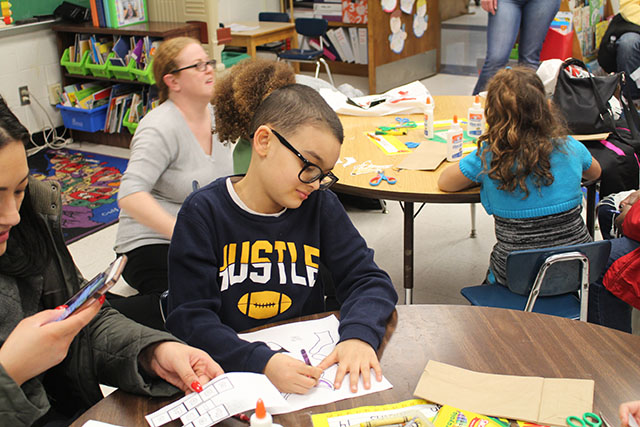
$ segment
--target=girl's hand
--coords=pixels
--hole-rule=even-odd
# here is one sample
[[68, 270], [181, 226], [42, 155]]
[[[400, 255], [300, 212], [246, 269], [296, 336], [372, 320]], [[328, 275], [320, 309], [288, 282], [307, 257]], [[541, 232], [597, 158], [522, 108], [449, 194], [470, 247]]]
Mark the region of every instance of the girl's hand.
[[493, 15], [495, 15], [495, 14], [497, 10], [497, 6], [498, 0], [481, 0], [481, 6], [484, 10]]
[[16, 326], [0, 349], [0, 363], [11, 377], [19, 386], [63, 361], [67, 354], [70, 345], [75, 336], [90, 322], [100, 309], [104, 300], [104, 296], [99, 301], [61, 321], [54, 321], [62, 314], [62, 310], [45, 310], [22, 320]]
[[338, 363], [338, 369], [334, 383], [335, 388], [339, 389], [344, 378], [348, 371], [350, 374], [350, 388], [353, 393], [357, 392], [357, 386], [360, 375], [362, 374], [364, 388], [369, 389], [371, 384], [370, 377], [370, 370], [374, 370], [378, 382], [382, 381], [382, 372], [375, 350], [367, 343], [357, 339], [349, 339], [338, 344], [334, 349], [318, 366], [318, 368], [326, 369], [336, 363]]
[[619, 415], [621, 422], [621, 426], [625, 427], [630, 425], [629, 421], [629, 417], [634, 417], [636, 423], [640, 424], [640, 400], [638, 401], [633, 401], [624, 403], [620, 405], [619, 410]]
[[303, 362], [281, 353], [276, 353], [267, 363], [264, 373], [280, 392], [287, 393], [291, 393], [304, 394], [317, 384], [317, 381], [320, 377], [323, 370], [319, 367], [315, 367], [307, 365]]
[[204, 351], [181, 343], [168, 341], [152, 345], [144, 349], [138, 357], [145, 371], [152, 372], [166, 381], [187, 393], [194, 391], [198, 392], [202, 391], [202, 386], [214, 378], [224, 373], [221, 367]]

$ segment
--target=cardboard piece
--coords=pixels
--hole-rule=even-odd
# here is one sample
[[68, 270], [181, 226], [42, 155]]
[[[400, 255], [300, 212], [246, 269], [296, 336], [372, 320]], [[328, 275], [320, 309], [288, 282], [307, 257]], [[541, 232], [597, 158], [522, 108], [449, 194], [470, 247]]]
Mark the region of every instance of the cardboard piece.
[[489, 416], [533, 422], [538, 424], [566, 426], [566, 417], [592, 411], [594, 388], [594, 381], [582, 379], [562, 379], [489, 374], [476, 372], [431, 360], [426, 365], [413, 395], [435, 403], [448, 405]]
[[423, 141], [415, 150], [414, 152], [403, 159], [396, 167], [397, 169], [418, 170], [435, 170], [446, 158], [446, 144], [432, 141]]

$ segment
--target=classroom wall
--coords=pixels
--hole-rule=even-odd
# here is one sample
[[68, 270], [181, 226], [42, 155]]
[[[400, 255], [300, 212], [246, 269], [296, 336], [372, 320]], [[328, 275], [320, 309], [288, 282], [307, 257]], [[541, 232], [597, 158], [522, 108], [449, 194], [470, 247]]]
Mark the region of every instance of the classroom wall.
[[0, 39], [0, 93], [7, 102], [10, 108], [31, 133], [40, 132], [45, 125], [50, 126], [44, 113], [32, 99], [30, 105], [20, 106], [18, 87], [27, 85], [34, 98], [35, 96], [46, 110], [56, 126], [62, 125], [62, 120], [58, 110], [50, 106], [48, 96], [48, 85], [62, 82], [59, 60], [57, 52], [55, 33], [48, 26], [47, 28], [17, 35], [3, 35]]
[[241, 21], [257, 21], [259, 12], [280, 12], [280, 0], [242, 0], [242, 6], [238, 7], [238, 0], [219, 0], [218, 20], [226, 25], [234, 22]]
[[[52, 14], [55, 9], [64, 1], [62, 0], [14, 0], [9, 2], [11, 3], [12, 17], [16, 20], [26, 19], [35, 16]], [[71, 3], [90, 8], [90, 0], [67, 0]]]

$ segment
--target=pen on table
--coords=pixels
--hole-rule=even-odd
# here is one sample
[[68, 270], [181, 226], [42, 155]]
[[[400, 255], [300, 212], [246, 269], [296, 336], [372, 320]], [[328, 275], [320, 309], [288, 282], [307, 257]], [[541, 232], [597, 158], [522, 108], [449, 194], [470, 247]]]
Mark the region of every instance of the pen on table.
[[375, 130], [375, 135], [387, 135], [398, 136], [407, 135], [407, 131], [405, 130], [397, 130], [381, 131], [377, 130], [376, 132]]

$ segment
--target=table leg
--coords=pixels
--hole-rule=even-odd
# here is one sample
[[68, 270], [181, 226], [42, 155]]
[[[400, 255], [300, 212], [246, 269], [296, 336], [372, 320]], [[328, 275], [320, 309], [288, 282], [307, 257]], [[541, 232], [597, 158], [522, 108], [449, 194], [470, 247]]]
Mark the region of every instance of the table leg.
[[587, 203], [586, 210], [587, 208], [586, 217], [586, 224], [588, 231], [592, 238], [594, 238], [595, 232], [595, 220], [596, 198], [596, 182], [594, 184], [587, 186]]
[[252, 39], [248, 42], [247, 51], [247, 52], [251, 58], [256, 58], [256, 46]]
[[470, 205], [471, 225], [470, 238], [475, 238], [476, 236], [476, 203], [471, 203]]
[[405, 300], [405, 304], [412, 304], [413, 283], [414, 277], [413, 268], [414, 270], [414, 259], [413, 255], [414, 247], [414, 206], [413, 202], [405, 202], [404, 207], [404, 278]]

